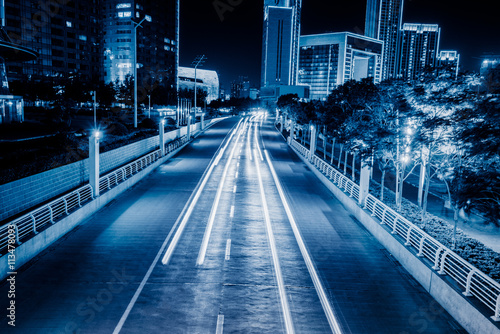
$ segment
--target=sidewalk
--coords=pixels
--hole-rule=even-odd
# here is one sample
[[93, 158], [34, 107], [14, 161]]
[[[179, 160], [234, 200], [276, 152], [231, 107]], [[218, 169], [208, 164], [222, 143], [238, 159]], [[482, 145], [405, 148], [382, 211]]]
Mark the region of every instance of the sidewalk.
[[[472, 215], [466, 218], [462, 215], [458, 221], [457, 228], [461, 229], [466, 235], [479, 241], [494, 251], [500, 253], [500, 228], [492, 224], [485, 224], [483, 219], [476, 215]], [[427, 211], [432, 214], [446, 221], [452, 226], [454, 226], [454, 214], [453, 210], [445, 207], [446, 189], [444, 185], [437, 180], [431, 180], [431, 186], [428, 197]], [[418, 205], [418, 175], [412, 174], [405, 182], [403, 189], [403, 197], [415, 204]], [[386, 173], [385, 186], [394, 192], [395, 186], [394, 174]], [[379, 168], [375, 166], [373, 172], [373, 179], [380, 184], [381, 174]], [[335, 145], [334, 167], [337, 167], [338, 159], [338, 155], [340, 151], [340, 145]], [[323, 159], [323, 152], [322, 141], [318, 140], [317, 153]], [[331, 153], [331, 143], [327, 143], [326, 149], [327, 161], [330, 161]], [[352, 158], [348, 159], [347, 175], [351, 175], [351, 168]], [[343, 170], [343, 160], [341, 163], [341, 170]], [[359, 167], [359, 160], [356, 162]]]

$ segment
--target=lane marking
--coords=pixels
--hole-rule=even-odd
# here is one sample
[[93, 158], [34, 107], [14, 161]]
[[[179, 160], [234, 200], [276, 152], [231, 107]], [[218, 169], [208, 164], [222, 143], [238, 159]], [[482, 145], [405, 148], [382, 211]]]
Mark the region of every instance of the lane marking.
[[233, 218], [234, 216], [234, 209], [235, 209], [234, 205], [232, 205], [230, 211], [230, 218]]
[[230, 260], [230, 253], [231, 243], [231, 239], [227, 239], [226, 245], [225, 260]]
[[339, 322], [336, 318], [335, 313], [329, 302], [323, 286], [308, 252], [290, 208], [279, 180], [278, 178], [267, 150], [264, 150], [265, 155], [272, 175], [279, 194], [287, 215], [300, 250], [305, 262], [323, 308], [331, 329], [334, 334], [342, 334]]
[[251, 162], [252, 160], [252, 154], [250, 146], [251, 138], [251, 131], [253, 123], [254, 122], [250, 123], [249, 124], [249, 125], [247, 137], [247, 142], [246, 140], [247, 146], [246, 151], [247, 153], [247, 157], [248, 155]]
[[264, 159], [261, 151], [259, 145], [257, 137], [257, 126], [256, 124], [254, 134], [255, 146], [256, 146], [260, 156], [262, 162], [263, 160], [264, 162]]
[[236, 172], [235, 177], [236, 178], [238, 178], [238, 172]]
[[[227, 160], [219, 185], [210, 214], [209, 219], [207, 224], [202, 242], [196, 263], [198, 265], [202, 265], [204, 261], [206, 254], [210, 237], [212, 230], [220, 199], [225, 182], [229, 167], [237, 145], [233, 145], [229, 158]], [[241, 131], [239, 131], [237, 136], [236, 141], [237, 142], [241, 135]], [[244, 124], [246, 124], [247, 120], [246, 118]]]
[[234, 185], [233, 192], [234, 193], [236, 193], [237, 187], [238, 186]]
[[[212, 162], [207, 173], [206, 174], [203, 179], [200, 186], [195, 193], [193, 199], [190, 203], [174, 236], [162, 260], [162, 265], [167, 265], [171, 258], [181, 236], [186, 225], [192, 213], [211, 174], [217, 163], [220, 159], [220, 155], [218, 155], [214, 162]], [[241, 123], [241, 119], [237, 127], [233, 131], [230, 137], [232, 139], [234, 132], [236, 132]], [[178, 219], [182, 216], [179, 216], [178, 218]], [[226, 145], [227, 148], [227, 142]]]
[[284, 285], [284, 282], [278, 256], [272, 227], [263, 184], [259, 163], [257, 160], [257, 153], [254, 149], [255, 158], [255, 164], [257, 172], [262, 204], [266, 226], [267, 237], [270, 245], [273, 262], [273, 264], [277, 282], [281, 305], [286, 331], [289, 334], [294, 333], [294, 329], [287, 297]]
[[[162, 253], [165, 249], [172, 235], [176, 228], [179, 224], [181, 217], [185, 216], [185, 214], [193, 202], [197, 192], [195, 189], [186, 203], [182, 210], [180, 214], [160, 248], [142, 280], [139, 286], [134, 294], [127, 307], [115, 328], [112, 334], [118, 334], [121, 330], [130, 313], [143, 289], [146, 283], [151, 275], [154, 268], [158, 262]], [[202, 178], [207, 179], [213, 168], [209, 167], [210, 168], [206, 169]], [[203, 182], [197, 184], [198, 189], [201, 187]], [[222, 142], [217, 150], [220, 150], [223, 144]], [[233, 127], [234, 132], [237, 126]], [[213, 160], [210, 166], [213, 166]], [[238, 125], [241, 123], [241, 119]]]
[[219, 314], [217, 320], [216, 334], [223, 334], [223, 333], [224, 315]]

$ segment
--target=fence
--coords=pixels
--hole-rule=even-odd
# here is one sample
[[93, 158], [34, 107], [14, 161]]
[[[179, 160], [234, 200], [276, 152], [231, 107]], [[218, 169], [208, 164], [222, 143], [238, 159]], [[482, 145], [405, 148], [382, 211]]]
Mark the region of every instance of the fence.
[[[365, 201], [365, 208], [373, 216], [379, 219], [380, 223], [387, 226], [393, 235], [401, 237], [405, 246], [413, 248], [416, 252], [418, 257], [425, 258], [433, 264], [432, 268], [442, 275], [447, 275], [455, 281], [464, 291], [464, 296], [474, 296], [483, 304], [495, 313], [492, 317], [495, 321], [500, 321], [500, 284], [463, 259], [458, 255], [427, 234], [417, 226], [409, 221], [372, 195], [368, 194]], [[313, 165], [353, 198], [357, 201], [359, 200], [359, 186], [339, 172], [329, 164], [314, 154], [310, 159]], [[306, 158], [310, 151], [293, 139], [290, 145]]]
[[[59, 220], [69, 215], [72, 211], [76, 210], [89, 201], [93, 200], [93, 190], [91, 185], [87, 184], [59, 198], [16, 219], [11, 222], [0, 227], [0, 253], [5, 254], [8, 249], [9, 240], [15, 239], [17, 246], [25, 240], [37, 234], [40, 230], [48, 225], [54, 224]], [[160, 157], [160, 150], [156, 150], [136, 160], [99, 178], [99, 187], [100, 193], [104, 192], [124, 181], [131, 176], [157, 161]], [[188, 142], [187, 136], [183, 136], [167, 144], [166, 153], [170, 153]]]

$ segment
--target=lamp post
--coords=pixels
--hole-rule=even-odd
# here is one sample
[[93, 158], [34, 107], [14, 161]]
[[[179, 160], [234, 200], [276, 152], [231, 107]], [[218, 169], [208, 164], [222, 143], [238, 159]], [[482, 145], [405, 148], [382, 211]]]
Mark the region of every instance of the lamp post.
[[192, 64], [194, 67], [195, 73], [194, 71], [195, 76], [194, 81], [194, 109], [196, 113], [197, 105], [197, 86], [196, 88], [197, 82], [197, 68], [198, 66], [202, 66], [206, 59], [205, 55], [198, 55], [195, 59]]
[[133, 64], [134, 70], [134, 128], [137, 128], [137, 28], [141, 25], [144, 20], [146, 20], [145, 16], [139, 23], [137, 23], [132, 20], [132, 22], [134, 25], [134, 66]]

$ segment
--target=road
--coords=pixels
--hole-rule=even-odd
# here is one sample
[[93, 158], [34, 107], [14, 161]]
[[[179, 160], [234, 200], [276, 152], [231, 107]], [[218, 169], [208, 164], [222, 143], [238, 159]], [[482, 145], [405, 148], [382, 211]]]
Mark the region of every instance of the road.
[[[227, 119], [217, 124], [135, 186], [19, 270], [16, 279], [16, 332], [23, 333], [388, 333], [466, 333], [462, 328], [436, 303], [400, 265], [343, 207], [289, 148], [273, 127], [271, 118], [260, 116]], [[8, 285], [4, 281], [0, 290], [0, 308], [6, 310]], [[4, 319], [0, 328], [13, 330]]]

